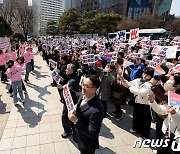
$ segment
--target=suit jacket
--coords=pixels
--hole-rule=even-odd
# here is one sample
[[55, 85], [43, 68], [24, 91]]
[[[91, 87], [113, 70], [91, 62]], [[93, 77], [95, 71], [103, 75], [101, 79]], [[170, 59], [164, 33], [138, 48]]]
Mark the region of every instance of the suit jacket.
[[101, 129], [101, 125], [103, 118], [103, 108], [101, 103], [97, 96], [95, 96], [86, 103], [88, 104], [86, 104], [81, 107], [80, 105], [82, 101], [82, 97], [81, 96], [77, 105], [76, 115], [78, 119], [77, 123], [74, 126], [73, 135], [73, 139], [77, 142], [78, 146], [80, 149], [89, 150], [98, 149], [99, 147], [99, 141], [98, 141], [100, 129]]

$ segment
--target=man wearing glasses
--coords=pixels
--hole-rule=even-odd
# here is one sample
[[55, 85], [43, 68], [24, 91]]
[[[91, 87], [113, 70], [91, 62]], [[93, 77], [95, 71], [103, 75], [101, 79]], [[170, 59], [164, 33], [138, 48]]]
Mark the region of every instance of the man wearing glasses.
[[70, 113], [68, 113], [68, 119], [74, 123], [73, 139], [77, 142], [81, 154], [94, 154], [95, 150], [99, 148], [99, 143], [98, 139], [102, 121], [103, 119], [103, 109], [102, 105], [100, 101], [96, 95], [96, 90], [100, 87], [100, 83], [99, 79], [93, 76], [88, 76], [90, 77], [85, 78], [83, 83], [82, 86], [82, 93], [83, 97], [80, 100], [77, 105], [76, 114]]

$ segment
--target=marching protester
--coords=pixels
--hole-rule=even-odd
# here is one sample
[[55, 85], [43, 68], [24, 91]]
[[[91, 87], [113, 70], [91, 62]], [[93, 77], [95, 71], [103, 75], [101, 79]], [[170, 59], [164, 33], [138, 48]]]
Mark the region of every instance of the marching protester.
[[29, 74], [31, 70], [31, 58], [33, 55], [37, 55], [39, 53], [37, 52], [38, 53], [33, 53], [32, 51], [32, 47], [28, 46], [28, 48], [27, 46], [24, 53], [22, 53], [22, 55], [24, 58], [26, 66], [26, 72], [24, 81], [27, 83], [28, 81], [29, 83]]
[[[18, 57], [16, 60], [15, 65], [19, 65], [20, 66], [24, 69], [25, 69], [24, 57]], [[27, 94], [26, 88], [22, 79], [22, 89], [26, 95], [26, 92]], [[13, 95], [13, 91], [12, 86], [11, 84], [9, 91], [11, 98]]]
[[87, 76], [84, 80], [82, 86], [82, 95], [77, 105], [76, 112], [75, 114], [69, 112], [68, 115], [69, 120], [73, 122], [74, 123], [73, 138], [76, 142], [80, 151], [81, 154], [94, 154], [95, 150], [99, 148], [99, 133], [101, 128], [101, 124], [103, 119], [103, 107], [96, 94], [96, 90], [100, 87], [100, 82], [98, 78], [93, 76]]
[[22, 79], [21, 75], [23, 70], [25, 69], [20, 66], [16, 64], [15, 65], [13, 60], [9, 60], [8, 65], [7, 63], [8, 67], [8, 68], [6, 72], [7, 76], [10, 78], [12, 86], [13, 94], [14, 105], [17, 105], [18, 100], [17, 95], [17, 90], [20, 96], [20, 100], [23, 104], [24, 102], [24, 98], [22, 90]]

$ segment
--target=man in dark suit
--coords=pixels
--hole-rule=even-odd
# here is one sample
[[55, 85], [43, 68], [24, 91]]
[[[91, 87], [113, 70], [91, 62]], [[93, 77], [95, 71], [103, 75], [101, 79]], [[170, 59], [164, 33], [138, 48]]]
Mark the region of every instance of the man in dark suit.
[[103, 118], [103, 109], [102, 104], [96, 95], [96, 91], [100, 85], [100, 83], [99, 79], [93, 76], [88, 76], [90, 77], [85, 78], [82, 85], [82, 90], [83, 98], [79, 99], [79, 101], [77, 105], [76, 114], [70, 113], [68, 113], [68, 117], [74, 124], [73, 138], [77, 143], [81, 154], [94, 154], [95, 150], [99, 148], [99, 141], [98, 141], [100, 129], [101, 129], [101, 125]]

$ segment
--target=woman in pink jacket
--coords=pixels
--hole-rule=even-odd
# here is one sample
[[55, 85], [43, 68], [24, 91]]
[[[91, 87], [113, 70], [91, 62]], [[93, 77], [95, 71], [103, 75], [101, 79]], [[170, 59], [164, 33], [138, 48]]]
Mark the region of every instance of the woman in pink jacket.
[[3, 51], [1, 49], [0, 51], [0, 71], [2, 71], [1, 76], [1, 82], [7, 82], [8, 80], [7, 79], [7, 75], [5, 74], [6, 70], [5, 63], [6, 65], [6, 62]]
[[[15, 60], [17, 61], [13, 64], [21, 66], [23, 69], [24, 71], [25, 68], [24, 57], [19, 57]], [[21, 80], [22, 82], [22, 89], [24, 92], [24, 94], [27, 94], [26, 88], [23, 82], [23, 80]], [[9, 90], [10, 96], [11, 98], [13, 96], [13, 92], [12, 85], [11, 85]]]
[[13, 60], [9, 60], [8, 65], [8, 70], [6, 72], [7, 76], [10, 78], [12, 86], [13, 91], [13, 95], [14, 105], [17, 105], [18, 100], [17, 95], [17, 89], [18, 91], [20, 96], [20, 100], [23, 104], [24, 102], [24, 98], [22, 88], [22, 78], [21, 76], [23, 69], [22, 67], [16, 64], [15, 65]]

